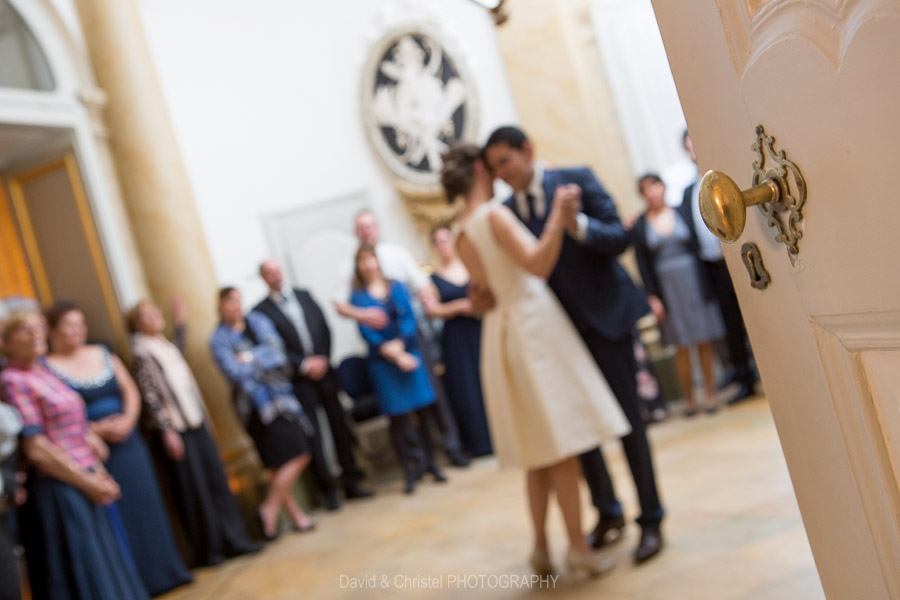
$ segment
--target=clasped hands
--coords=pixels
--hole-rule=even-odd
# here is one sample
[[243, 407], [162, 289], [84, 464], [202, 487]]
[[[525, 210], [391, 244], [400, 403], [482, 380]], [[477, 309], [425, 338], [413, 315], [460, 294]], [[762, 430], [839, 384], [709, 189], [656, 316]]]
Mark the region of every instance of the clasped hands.
[[320, 381], [328, 372], [330, 368], [330, 364], [327, 357], [319, 355], [312, 355], [303, 359], [300, 368], [300, 374], [314, 381]]
[[126, 440], [131, 434], [137, 423], [137, 417], [129, 414], [113, 414], [99, 420], [91, 424], [91, 430], [99, 436], [103, 442], [117, 444]]
[[578, 228], [578, 223], [577, 216], [581, 210], [581, 204], [582, 190], [577, 184], [572, 183], [558, 186], [557, 187], [554, 194], [553, 205], [548, 221], [548, 226], [558, 226], [571, 233], [575, 233]]

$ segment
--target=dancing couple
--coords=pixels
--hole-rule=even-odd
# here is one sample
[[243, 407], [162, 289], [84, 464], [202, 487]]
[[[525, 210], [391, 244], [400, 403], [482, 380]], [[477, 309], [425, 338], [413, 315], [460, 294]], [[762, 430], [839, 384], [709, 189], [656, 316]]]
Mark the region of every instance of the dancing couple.
[[[536, 542], [530, 564], [539, 575], [554, 572], [544, 528], [551, 490], [555, 493], [564, 517], [570, 546], [566, 560], [569, 570], [597, 576], [611, 568], [614, 561], [592, 550], [620, 537], [626, 523], [599, 447], [601, 443], [620, 438], [638, 490], [642, 513], [638, 520], [643, 532], [634, 559], [640, 563], [658, 553], [662, 546], [660, 524], [663, 514], [656, 487], [650, 451], [638, 404], [632, 343], [634, 322], [649, 311], [645, 298], [615, 259], [629, 244], [612, 201], [588, 168], [547, 170], [534, 160], [533, 148], [523, 132], [513, 126], [496, 129], [484, 148], [457, 143], [445, 154], [442, 181], [449, 201], [465, 198], [457, 242], [459, 254], [472, 276], [471, 295], [475, 306], [484, 311], [481, 372], [488, 418], [497, 456], [502, 466], [517, 466], [526, 469], [528, 497]], [[582, 534], [578, 483], [582, 471], [601, 518], [587, 539]], [[491, 202], [495, 176], [509, 184], [516, 192], [503, 203]]]

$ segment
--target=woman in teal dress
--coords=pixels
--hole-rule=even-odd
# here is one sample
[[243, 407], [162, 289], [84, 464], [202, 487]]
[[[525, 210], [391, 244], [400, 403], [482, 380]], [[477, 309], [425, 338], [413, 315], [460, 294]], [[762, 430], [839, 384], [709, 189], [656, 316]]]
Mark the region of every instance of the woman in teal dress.
[[[363, 244], [356, 253], [354, 284], [350, 302], [357, 307], [383, 309], [389, 318], [388, 326], [378, 331], [360, 322], [359, 329], [369, 348], [368, 365], [372, 382], [382, 413], [390, 417], [392, 440], [406, 478], [406, 493], [413, 493], [420, 466], [414, 457], [415, 451], [413, 445], [420, 442], [424, 445], [425, 468], [439, 483], [446, 480], [435, 463], [431, 431], [436, 425], [433, 413], [435, 394], [428, 377], [422, 356], [418, 348], [416, 322], [409, 295], [402, 284], [384, 278], [373, 247]], [[418, 421], [418, 427], [414, 427], [413, 420]]]
[[137, 569], [150, 595], [155, 596], [190, 582], [192, 578], [177, 551], [149, 452], [142, 437], [136, 429], [140, 408], [140, 400], [137, 388], [121, 361], [104, 347], [86, 344], [87, 330], [84, 314], [73, 303], [59, 302], [47, 312], [50, 333], [51, 351], [45, 360], [48, 368], [84, 399], [92, 430], [108, 443], [109, 453], [104, 466], [120, 486], [122, 495], [118, 505], [124, 527], [124, 532], [133, 554]]

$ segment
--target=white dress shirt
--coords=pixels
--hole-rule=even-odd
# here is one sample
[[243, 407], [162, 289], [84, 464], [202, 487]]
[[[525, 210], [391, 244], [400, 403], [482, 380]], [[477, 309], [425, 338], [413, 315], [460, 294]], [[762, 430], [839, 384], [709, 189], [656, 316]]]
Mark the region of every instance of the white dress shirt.
[[699, 180], [694, 183], [692, 191], [691, 204], [695, 230], [697, 234], [699, 245], [699, 254], [701, 259], [707, 262], [716, 262], [723, 259], [723, 252], [721, 242], [708, 228], [704, 222], [700, 213], [699, 198], [700, 185]]
[[[517, 210], [523, 221], [528, 221], [531, 215], [530, 208], [526, 196], [531, 195], [533, 199], [534, 210], [536, 218], [543, 219], [547, 214], [547, 201], [544, 191], [544, 182], [545, 168], [539, 163], [534, 163], [534, 174], [527, 190], [516, 192], [514, 196]], [[580, 212], [576, 215], [577, 223], [577, 231], [568, 233], [576, 240], [582, 242], [586, 239], [588, 226], [588, 216]]]
[[294, 326], [298, 334], [304, 354], [309, 355], [314, 354], [314, 344], [312, 338], [305, 316], [303, 308], [293, 290], [287, 285], [281, 292], [270, 292], [270, 298]]

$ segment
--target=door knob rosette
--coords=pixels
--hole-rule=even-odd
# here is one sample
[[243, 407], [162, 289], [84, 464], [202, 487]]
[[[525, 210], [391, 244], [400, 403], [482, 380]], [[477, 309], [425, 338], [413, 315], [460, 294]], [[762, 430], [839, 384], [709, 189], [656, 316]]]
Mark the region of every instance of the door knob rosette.
[[[773, 137], [766, 135], [762, 125], [756, 128], [757, 138], [751, 149], [757, 153], [757, 159], [753, 163], [754, 171], [751, 188], [742, 191], [730, 177], [718, 171], [708, 171], [700, 182], [700, 209], [703, 220], [712, 233], [727, 243], [733, 243], [739, 238], [746, 224], [746, 208], [758, 204], [769, 226], [776, 229], [776, 241], [785, 245], [793, 263], [799, 253], [798, 244], [802, 236], [802, 212], [807, 196], [806, 183], [798, 167], [786, 157], [784, 150], [775, 151]], [[767, 162], [771, 162], [771, 167], [767, 169]]]

